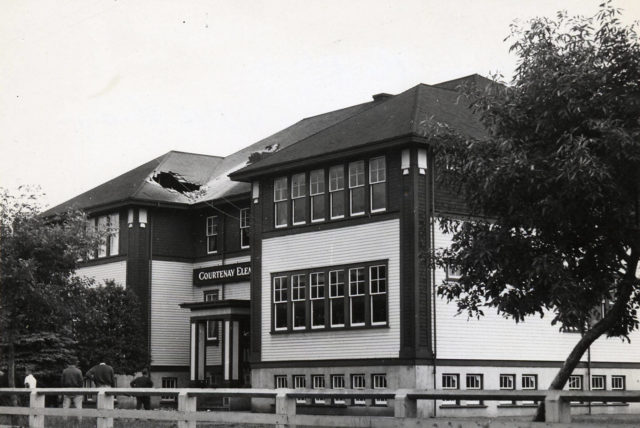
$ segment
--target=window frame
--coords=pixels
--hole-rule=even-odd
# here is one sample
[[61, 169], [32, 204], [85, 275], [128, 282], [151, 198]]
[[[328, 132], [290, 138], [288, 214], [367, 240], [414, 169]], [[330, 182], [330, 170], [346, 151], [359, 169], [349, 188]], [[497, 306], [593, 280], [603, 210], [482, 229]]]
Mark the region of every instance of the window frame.
[[[161, 387], [164, 389], [178, 389], [178, 377], [168, 376], [170, 377], [161, 377]], [[177, 396], [160, 396], [161, 402], [177, 402]]]
[[[329, 193], [330, 197], [329, 218], [332, 220], [341, 219], [345, 218], [346, 209], [345, 198], [345, 182], [344, 165], [335, 165], [329, 168]], [[333, 216], [334, 197], [342, 197], [342, 214]], [[332, 181], [332, 171], [338, 171], [342, 173], [335, 177], [335, 187], [334, 189], [332, 185], [334, 181]]]
[[[538, 390], [538, 375], [536, 374], [522, 374], [521, 377], [521, 389], [524, 390]], [[525, 378], [529, 379], [533, 379], [534, 386], [533, 387], [527, 386], [525, 388]]]
[[[369, 267], [369, 283], [370, 315], [370, 321], [371, 325], [385, 325], [388, 321], [388, 294], [387, 265], [373, 265]], [[373, 300], [375, 296], [382, 296], [386, 296], [385, 301], [385, 312], [387, 321], [374, 321], [374, 307]], [[378, 286], [377, 291], [373, 291], [374, 280], [373, 277], [373, 270], [376, 269], [380, 272], [380, 268], [384, 269], [384, 277], [377, 276], [375, 281]], [[384, 291], [380, 291], [380, 282], [383, 281], [384, 285]]]
[[[241, 208], [239, 211], [239, 218], [240, 240], [240, 249], [246, 249], [250, 248], [250, 208]], [[247, 242], [245, 244], [245, 233]]]
[[[290, 325], [289, 318], [289, 285], [288, 276], [284, 275], [279, 275], [272, 278], [273, 289], [272, 308], [273, 331], [286, 331]], [[285, 305], [285, 327], [278, 327], [277, 310], [277, 305]], [[276, 282], [279, 282], [280, 287], [276, 287]], [[277, 293], [279, 293], [279, 298], [276, 300]], [[283, 292], [284, 290], [284, 301], [282, 298]], [[284, 278], [284, 287], [282, 287], [283, 281]]]
[[[288, 388], [288, 377], [287, 375], [277, 374], [278, 375], [274, 375], [274, 389], [284, 389]], [[278, 385], [284, 382], [284, 386], [280, 386]]]
[[[363, 216], [366, 212], [366, 194], [364, 194], [365, 190], [366, 181], [365, 160], [357, 160], [355, 161], [349, 162], [347, 167], [349, 180], [349, 213], [351, 217]], [[362, 196], [362, 211], [354, 212], [353, 204], [354, 194], [354, 189], [359, 189], [362, 188], [363, 195]], [[356, 167], [361, 164], [362, 168], [361, 174]], [[352, 166], [354, 166], [355, 173], [352, 175]], [[355, 183], [352, 183], [352, 177], [355, 177]], [[359, 177], [362, 177], [362, 182], [360, 183]]]
[[[568, 390], [583, 390], [584, 386], [583, 379], [583, 375], [570, 375], [570, 376], [567, 382], [567, 386]], [[574, 382], [573, 381], [577, 380], [580, 387], [576, 387]]]
[[[329, 321], [329, 327], [334, 328], [344, 328], [346, 325], [346, 311], [347, 311], [345, 299], [345, 271], [342, 269], [338, 270], [328, 270], [329, 276], [328, 286], [329, 288], [329, 306], [330, 304], [329, 313], [330, 318]], [[342, 317], [343, 321], [342, 324], [333, 324], [333, 314], [334, 306], [333, 302], [338, 300], [342, 300]], [[332, 282], [332, 273], [336, 273], [336, 282]], [[333, 295], [333, 290], [332, 285], [335, 285], [336, 296]], [[339, 284], [341, 287], [342, 292], [339, 296], [337, 293], [339, 289]], [[342, 274], [342, 282], [339, 281], [339, 274]]]
[[[374, 213], [385, 212], [387, 208], [387, 186], [386, 184], [387, 178], [386, 157], [384, 155], [369, 159], [369, 175], [370, 213]], [[381, 208], [373, 209], [374, 195], [374, 185], [381, 185], [384, 190], [384, 206]], [[373, 166], [374, 162], [378, 161], [382, 160], [382, 169], [378, 168], [374, 169]], [[378, 176], [374, 182], [373, 176], [374, 170]], [[380, 179], [380, 171], [383, 171], [384, 178]]]
[[[366, 311], [367, 302], [366, 293], [367, 283], [363, 267], [354, 267], [347, 270], [348, 274], [349, 316], [349, 325], [352, 327], [358, 327], [366, 325], [367, 320]], [[363, 302], [363, 321], [361, 322], [354, 323], [353, 318], [353, 314], [354, 298], [362, 298]], [[353, 293], [352, 282], [352, 271], [362, 271], [362, 282], [357, 279], [353, 282], [356, 286], [357, 293]], [[360, 288], [359, 284], [362, 284], [362, 291], [360, 292]]]
[[[326, 217], [326, 187], [325, 182], [326, 178], [324, 169], [317, 169], [309, 171], [309, 185], [310, 207], [310, 215], [311, 223], [316, 223], [325, 221]], [[315, 213], [314, 208], [319, 202], [322, 206], [323, 216], [320, 218], [314, 218]], [[321, 177], [319, 181], [313, 179], [318, 176]]]
[[[277, 230], [277, 228], [286, 228], [289, 224], [288, 201], [287, 197], [288, 193], [288, 179], [287, 175], [282, 177], [278, 177], [273, 180], [273, 187], [274, 195], [273, 193], [274, 215], [274, 226]], [[278, 207], [285, 206], [283, 215], [284, 217], [284, 223], [278, 223], [279, 218], [278, 213]], [[279, 183], [283, 183], [280, 186]]]
[[[302, 225], [306, 224], [307, 220], [307, 187], [306, 172], [291, 174], [291, 218], [293, 226]], [[303, 218], [304, 219], [296, 221], [296, 210], [297, 202], [302, 204]]]
[[[590, 390], [595, 391], [606, 391], [607, 384], [606, 381], [606, 375], [591, 375], [590, 384]], [[596, 380], [597, 379], [602, 380], [602, 387], [598, 387], [594, 386], [594, 380]]]
[[[307, 328], [309, 311], [307, 309], [307, 297], [309, 294], [307, 288], [307, 276], [304, 274], [290, 274], [291, 286], [291, 325], [293, 330], [306, 330]], [[302, 325], [296, 326], [296, 307], [301, 307], [304, 312], [304, 324]], [[302, 302], [302, 305], [296, 305], [296, 302]], [[294, 286], [294, 276], [297, 280]], [[297, 296], [295, 299], [294, 297], [297, 291]]]
[[120, 227], [119, 218], [119, 213], [115, 212], [107, 215], [108, 221], [109, 232], [107, 238], [107, 256], [115, 256], [119, 255], [119, 231]]
[[[624, 375], [611, 375], [611, 390], [614, 391], [625, 391], [626, 389], [626, 376]], [[621, 382], [621, 386], [616, 386], [615, 384], [619, 379]]]
[[[310, 324], [310, 328], [313, 329], [325, 328], [327, 324], [326, 314], [327, 310], [326, 306], [327, 296], [326, 290], [327, 288], [325, 271], [319, 271], [309, 273], [309, 300], [310, 312], [309, 316]], [[314, 325], [314, 319], [315, 307], [317, 302], [322, 302], [322, 315], [323, 321], [322, 325]], [[322, 282], [318, 280], [317, 284], [314, 284], [314, 276], [319, 279], [321, 276]], [[314, 297], [314, 290], [317, 292], [316, 297]], [[319, 294], [323, 294], [320, 297]]]
[[[219, 238], [219, 227], [218, 218], [217, 214], [212, 216], [207, 216], [205, 229], [206, 235], [207, 254], [217, 254], [219, 250], [220, 239]], [[215, 237], [215, 248], [212, 252], [210, 240]]]
[[[366, 378], [365, 374], [355, 373], [356, 374], [351, 374], [350, 378], [351, 382], [351, 389], [358, 390], [362, 389], [366, 389]], [[362, 405], [366, 405], [366, 399], [358, 398], [354, 398], [352, 401], [353, 405], [361, 406]], [[362, 385], [359, 385], [360, 382], [355, 382], [355, 379], [362, 379]]]

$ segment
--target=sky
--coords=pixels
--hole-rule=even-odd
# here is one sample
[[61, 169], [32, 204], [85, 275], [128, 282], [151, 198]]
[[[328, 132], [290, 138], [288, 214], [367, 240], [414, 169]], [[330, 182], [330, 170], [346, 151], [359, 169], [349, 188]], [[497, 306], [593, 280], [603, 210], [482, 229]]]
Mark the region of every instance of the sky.
[[[171, 150], [226, 156], [304, 118], [371, 100], [371, 95], [383, 92], [397, 94], [420, 83], [433, 84], [472, 74], [500, 73], [509, 81], [517, 59], [509, 53], [509, 25], [516, 20], [523, 22], [537, 16], [553, 17], [560, 8], [572, 14], [594, 15], [601, 0], [348, 0], [198, 0], [15, 0], [0, 1], [0, 186], [14, 190], [20, 185], [39, 185], [45, 194], [41, 202], [52, 207]], [[640, 0], [618, 0], [613, 4], [623, 9], [622, 21], [627, 23], [640, 19]]]

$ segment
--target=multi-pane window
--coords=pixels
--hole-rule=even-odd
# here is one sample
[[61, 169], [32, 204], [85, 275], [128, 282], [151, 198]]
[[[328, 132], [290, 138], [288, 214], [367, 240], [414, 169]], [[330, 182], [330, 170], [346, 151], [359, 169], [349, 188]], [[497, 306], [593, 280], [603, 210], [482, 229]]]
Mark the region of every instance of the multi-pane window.
[[288, 277], [284, 276], [274, 278], [274, 330], [286, 330], [288, 325], [287, 312], [288, 290], [288, 282], [287, 284]]
[[[331, 388], [334, 389], [344, 389], [345, 387], [345, 379], [344, 375], [340, 374], [336, 374], [338, 375], [331, 375]], [[335, 400], [334, 398], [334, 404], [344, 404], [347, 402], [343, 399], [336, 398]]]
[[[170, 389], [177, 388], [177, 378], [175, 377], [162, 377], [161, 380], [161, 387], [164, 389]], [[177, 395], [174, 395], [170, 396], [161, 396], [161, 400], [164, 401], [173, 401], [173, 402], [177, 401]]]
[[356, 215], [364, 214], [365, 210], [365, 186], [364, 161], [357, 161], [349, 164], [349, 184], [350, 212], [351, 216]]
[[306, 221], [306, 177], [305, 173], [300, 173], [292, 176], [291, 179], [291, 194], [292, 202], [293, 224], [304, 224]]
[[526, 374], [523, 374], [521, 379], [522, 387], [523, 390], [533, 390], [537, 389], [537, 375]]
[[301, 274], [291, 276], [292, 299], [292, 315], [293, 329], [304, 329], [306, 326], [306, 276]]
[[[351, 389], [365, 389], [366, 381], [364, 374], [351, 374]], [[353, 405], [365, 405], [366, 401], [365, 399], [353, 398]]]
[[287, 226], [288, 222], [288, 214], [287, 191], [287, 177], [282, 177], [274, 180], [274, 207], [275, 223], [275, 227], [282, 227]]
[[626, 385], [625, 376], [623, 375], [614, 375], [612, 376], [611, 377], [611, 389], [614, 390], [624, 390], [626, 389]]
[[[292, 377], [293, 387], [296, 389], [302, 389], [306, 388], [306, 376], [304, 375], [293, 375]], [[306, 399], [304, 398], [297, 398], [295, 403], [302, 404], [306, 403]]]
[[311, 171], [309, 180], [310, 182], [311, 210], [311, 221], [314, 222], [325, 220], [325, 182], [324, 169]]
[[354, 268], [349, 270], [349, 286], [350, 308], [350, 325], [353, 326], [365, 325], [365, 289], [364, 268]]
[[442, 389], [459, 389], [459, 375], [457, 374], [443, 374], [442, 377]]
[[220, 300], [220, 291], [219, 289], [215, 289], [213, 290], [208, 290], [203, 292], [204, 300], [205, 302], [216, 301]]
[[331, 219], [343, 218], [345, 213], [344, 198], [344, 170], [343, 166], [335, 166], [329, 169], [329, 181], [330, 203]]
[[108, 254], [111, 256], [118, 255], [119, 251], [119, 213], [115, 213], [108, 216], [109, 225], [108, 242]]
[[338, 271], [329, 271], [329, 287], [330, 309], [330, 323], [331, 327], [342, 327], [345, 325], [344, 282], [344, 273], [343, 269]]
[[240, 240], [240, 244], [242, 249], [249, 248], [250, 244], [250, 213], [249, 208], [240, 209], [239, 216]]
[[[324, 375], [311, 375], [311, 385], [313, 389], [321, 389], [325, 388], [325, 379]], [[317, 404], [324, 404], [326, 400], [322, 399], [317, 399], [317, 398], [313, 400]]]
[[467, 374], [466, 377], [466, 389], [474, 389], [479, 390], [483, 388], [482, 375], [480, 374]]
[[387, 290], [386, 265], [370, 266], [370, 274], [371, 322], [372, 325], [386, 324], [387, 318], [387, 300], [386, 296]]
[[449, 281], [455, 281], [459, 280], [461, 276], [461, 272], [456, 268], [448, 264], [446, 266], [446, 280]]
[[371, 212], [378, 212], [386, 210], [386, 166], [384, 157], [379, 157], [370, 160], [369, 165], [370, 200], [371, 208]]
[[275, 375], [274, 380], [275, 388], [287, 388], [287, 376], [285, 375]]
[[218, 250], [218, 216], [211, 216], [206, 218], [206, 225], [207, 247], [207, 253], [216, 253]]
[[606, 376], [604, 375], [592, 375], [591, 378], [591, 390], [605, 390], [606, 388]]
[[[387, 389], [387, 379], [386, 374], [372, 374], [372, 383], [373, 389]], [[388, 400], [384, 399], [374, 398], [374, 405], [386, 405]]]
[[572, 375], [569, 377], [568, 384], [568, 389], [571, 390], [582, 390], [583, 388], [583, 376], [581, 375]]
[[[273, 274], [273, 310], [274, 330], [306, 330], [353, 327], [371, 327], [388, 325], [388, 290], [387, 265], [383, 262], [372, 262], [363, 265], [317, 268], [308, 270]], [[287, 283], [292, 289], [286, 294]]]
[[310, 289], [311, 311], [311, 328], [319, 328], [325, 326], [325, 276], [324, 272], [315, 272], [310, 274]]
[[[97, 222], [98, 231], [102, 234], [108, 234], [108, 216], [101, 216], [97, 218]], [[102, 238], [98, 250], [98, 257], [107, 257], [107, 245], [108, 239], [106, 238]], [[100, 235], [103, 236], [105, 235]]]
[[500, 377], [500, 389], [511, 390], [515, 389], [515, 375], [511, 374], [501, 374]]

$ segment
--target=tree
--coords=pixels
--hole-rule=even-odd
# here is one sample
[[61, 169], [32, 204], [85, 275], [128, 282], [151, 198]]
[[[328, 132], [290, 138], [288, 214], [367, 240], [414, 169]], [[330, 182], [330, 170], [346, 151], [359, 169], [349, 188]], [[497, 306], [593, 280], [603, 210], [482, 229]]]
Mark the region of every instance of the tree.
[[[68, 326], [74, 312], [71, 297], [82, 288], [82, 282], [72, 277], [80, 259], [86, 259], [100, 241], [100, 234], [85, 230], [86, 220], [82, 212], [70, 210], [52, 218], [45, 218], [39, 215], [38, 195], [32, 188], [21, 188], [21, 194], [13, 195], [5, 189], [0, 189], [0, 338], [3, 352], [2, 357], [8, 368], [8, 383], [12, 388], [15, 384], [16, 361], [23, 365], [36, 370], [36, 375], [51, 375], [45, 370], [37, 371], [46, 365], [37, 365], [37, 360], [50, 352], [48, 363], [53, 361], [57, 363], [69, 356], [69, 345], [74, 342]], [[39, 353], [30, 352], [37, 349]]]
[[[524, 26], [512, 26], [512, 48], [519, 58], [512, 85], [489, 84], [484, 88], [466, 88], [465, 93], [490, 136], [484, 141], [472, 141], [442, 127], [431, 133], [437, 160], [448, 167], [437, 170], [437, 181], [464, 196], [469, 209], [469, 219], [442, 218], [442, 229], [452, 234], [453, 244], [434, 258], [439, 266], [449, 265], [462, 273], [459, 281], [442, 283], [437, 292], [449, 300], [456, 300], [459, 310], [473, 316], [483, 316], [482, 307], [490, 307], [518, 322], [533, 314], [553, 313], [552, 323], [563, 329], [581, 330], [582, 335], [552, 382], [549, 389], [562, 389], [585, 351], [600, 336], [628, 338], [628, 334], [639, 326], [637, 312], [640, 305], [640, 283], [636, 276], [640, 254], [640, 46], [634, 29], [620, 25], [619, 12], [607, 1], [593, 18], [570, 17], [560, 12], [555, 20], [536, 18]], [[593, 312], [608, 302], [608, 311], [594, 321]], [[544, 413], [541, 405], [536, 420], [542, 420]]]
[[112, 365], [116, 373], [133, 374], [148, 365], [149, 360], [144, 333], [141, 305], [135, 293], [120, 286], [108, 280], [104, 286], [85, 289], [83, 301], [85, 309], [74, 324], [74, 335], [78, 344], [77, 350], [81, 367], [88, 369], [93, 365], [103, 361]]

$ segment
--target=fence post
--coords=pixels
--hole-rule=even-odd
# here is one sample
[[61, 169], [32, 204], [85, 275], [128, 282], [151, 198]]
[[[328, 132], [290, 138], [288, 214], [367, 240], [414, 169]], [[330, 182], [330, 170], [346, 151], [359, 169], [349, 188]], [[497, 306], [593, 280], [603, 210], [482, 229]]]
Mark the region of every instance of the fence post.
[[[30, 394], [30, 400], [29, 405], [30, 409], [43, 409], [45, 406], [45, 396], [34, 390]], [[44, 420], [45, 416], [43, 415], [29, 414], [29, 428], [44, 428]]]
[[417, 400], [407, 396], [408, 390], [404, 389], [398, 389], [396, 393], [394, 401], [394, 416], [404, 418], [417, 418]]
[[296, 400], [288, 396], [287, 390], [278, 390], [276, 397], [275, 404], [276, 414], [281, 415], [285, 415], [286, 423], [280, 423], [276, 424], [276, 428], [283, 428], [285, 427], [294, 428], [297, 426], [290, 422], [296, 414]]
[[[107, 395], [105, 390], [100, 390], [97, 394], [97, 410], [113, 410], [115, 397], [112, 395]], [[97, 428], [113, 428], [114, 422], [112, 417], [97, 417]]]
[[561, 391], [548, 391], [545, 400], [545, 422], [562, 423], [571, 423], [571, 413], [569, 400], [563, 399], [561, 396]]
[[[189, 396], [187, 391], [181, 391], [178, 395], [178, 411], [183, 412], [197, 412], [197, 398], [194, 396]], [[178, 423], [178, 428], [196, 428], [196, 420], [179, 420]]]

